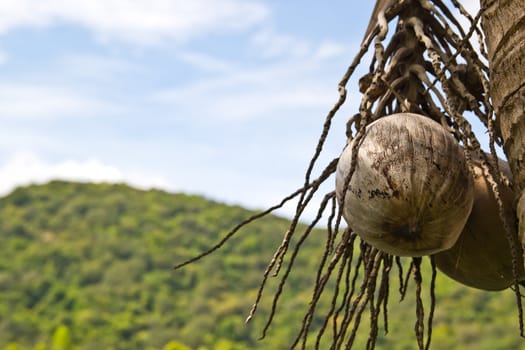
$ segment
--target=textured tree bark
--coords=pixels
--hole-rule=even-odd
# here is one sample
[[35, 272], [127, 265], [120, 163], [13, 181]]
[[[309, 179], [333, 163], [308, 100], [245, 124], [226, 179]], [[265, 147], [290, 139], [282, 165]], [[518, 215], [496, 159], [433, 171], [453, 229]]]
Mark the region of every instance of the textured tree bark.
[[486, 37], [490, 69], [490, 91], [495, 113], [501, 132], [504, 143], [504, 150], [506, 154], [513, 174], [516, 197], [516, 208], [522, 245], [525, 245], [525, 0], [480, 0], [481, 7], [487, 7], [482, 20], [483, 31]]

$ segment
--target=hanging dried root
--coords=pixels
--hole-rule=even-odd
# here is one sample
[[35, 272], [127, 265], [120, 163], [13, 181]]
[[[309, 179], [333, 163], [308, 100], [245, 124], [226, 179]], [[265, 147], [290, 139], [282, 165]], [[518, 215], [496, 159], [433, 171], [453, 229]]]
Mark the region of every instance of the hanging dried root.
[[[513, 289], [516, 291], [520, 329], [523, 335], [523, 316], [518, 274], [518, 244], [516, 228], [499, 192], [503, 185], [512, 188], [512, 181], [501, 173], [497, 160], [495, 146], [501, 146], [501, 134], [496, 125], [489, 95], [488, 69], [484, 63], [487, 57], [479, 24], [484, 8], [473, 17], [455, 0], [451, 3], [470, 24], [469, 30], [464, 30], [457, 19], [441, 0], [377, 0], [372, 17], [359, 51], [343, 76], [338, 86], [339, 97], [326, 117], [317, 146], [305, 173], [303, 186], [285, 198], [278, 204], [241, 222], [213, 247], [198, 256], [180, 264], [176, 268], [195, 262], [220, 248], [243, 227], [282, 207], [293, 199], [297, 200], [296, 210], [282, 241], [266, 267], [255, 301], [247, 319], [254, 317], [261, 301], [268, 279], [272, 276], [280, 277], [271, 305], [271, 309], [262, 333], [264, 338], [278, 312], [279, 301], [302, 245], [322, 218], [327, 218], [327, 234], [317, 271], [310, 301], [305, 313], [300, 330], [290, 348], [349, 349], [354, 345], [364, 315], [369, 325], [366, 349], [374, 349], [383, 324], [383, 334], [388, 333], [388, 302], [391, 297], [390, 274], [395, 269], [399, 282], [399, 299], [403, 300], [408, 293], [414, 292], [416, 321], [414, 331], [418, 349], [429, 349], [432, 335], [432, 321], [436, 304], [434, 291], [437, 271], [434, 259], [430, 257], [431, 271], [430, 279], [425, 277], [420, 265], [428, 259], [424, 257], [404, 258], [388, 254], [366, 243], [349, 227], [344, 227], [343, 215], [345, 199], [337, 200], [333, 190], [324, 195], [315, 218], [298, 234], [300, 220], [323, 184], [332, 180], [340, 159], [333, 159], [315, 179], [314, 171], [332, 127], [332, 122], [347, 97], [347, 84], [372, 44], [373, 56], [367, 73], [359, 79], [359, 90], [362, 94], [358, 112], [347, 121], [346, 135], [352, 151], [345, 183], [345, 194], [356, 170], [357, 155], [368, 126], [377, 119], [394, 113], [409, 112], [425, 116], [437, 122], [463, 146], [466, 162], [472, 172], [474, 168], [473, 159], [480, 159], [482, 168], [498, 206], [498, 211], [504, 225], [512, 256]], [[482, 152], [479, 141], [472, 130], [471, 124], [463, 114], [467, 110], [486, 127], [489, 137], [490, 154]], [[426, 314], [422, 296], [427, 285], [430, 295], [430, 308]], [[321, 299], [325, 293], [329, 295], [328, 310], [320, 310]], [[481, 48], [475, 50], [470, 41], [475, 32]], [[314, 315], [323, 317], [320, 325], [314, 322]], [[310, 337], [315, 330], [315, 337]]]

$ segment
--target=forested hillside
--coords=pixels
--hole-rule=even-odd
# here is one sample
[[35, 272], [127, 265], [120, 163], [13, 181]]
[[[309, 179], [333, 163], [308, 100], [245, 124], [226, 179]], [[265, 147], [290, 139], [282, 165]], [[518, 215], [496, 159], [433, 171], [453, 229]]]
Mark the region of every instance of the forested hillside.
[[[252, 213], [239, 207], [228, 206], [196, 196], [172, 194], [157, 190], [141, 191], [122, 185], [69, 183], [56, 181], [49, 184], [20, 188], [0, 200], [0, 349], [62, 350], [73, 349], [133, 349], [188, 350], [287, 349], [299, 327], [310, 298], [318, 260], [322, 251], [325, 237], [322, 229], [314, 232], [304, 246], [288, 282], [273, 325], [264, 340], [258, 340], [270, 308], [276, 281], [272, 281], [253, 322], [245, 326], [244, 320], [255, 298], [262, 273], [287, 227], [286, 219], [270, 217], [250, 225], [215, 254], [175, 272], [173, 265], [210, 247], [232, 227]], [[464, 287], [439, 274], [436, 292], [438, 301], [431, 349], [525, 349], [524, 341], [520, 340], [514, 294], [510, 292], [484, 292]], [[389, 334], [379, 338], [377, 349], [415, 349], [416, 345], [413, 335], [415, 311], [411, 292], [401, 304], [396, 289], [396, 279], [392, 277], [389, 312]], [[355, 349], [362, 349], [367, 334], [359, 339]]]

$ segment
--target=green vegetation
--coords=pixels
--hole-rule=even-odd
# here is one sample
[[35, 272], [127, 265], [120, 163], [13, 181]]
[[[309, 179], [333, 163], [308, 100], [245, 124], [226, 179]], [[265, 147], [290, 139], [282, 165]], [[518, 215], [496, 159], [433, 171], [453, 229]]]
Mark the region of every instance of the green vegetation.
[[[232, 227], [252, 213], [239, 207], [227, 206], [198, 197], [155, 190], [141, 191], [122, 185], [68, 183], [55, 181], [45, 185], [20, 188], [0, 200], [0, 240], [2, 247], [0, 258], [0, 349], [62, 350], [81, 349], [237, 350], [242, 349], [286, 349], [293, 340], [307, 307], [325, 238], [323, 231], [314, 231], [304, 245], [287, 284], [272, 327], [264, 340], [258, 340], [270, 309], [272, 296], [278, 280], [272, 279], [258, 312], [250, 324], [245, 325], [244, 321], [254, 300], [263, 271], [275, 248], [280, 244], [288, 220], [270, 217], [250, 225], [216, 253], [179, 271], [173, 271], [174, 265], [212, 246]], [[466, 288], [439, 274], [436, 291], [438, 304], [435, 316], [432, 349], [521, 349], [525, 349], [519, 336], [514, 295], [511, 291], [492, 293]], [[378, 339], [378, 349], [415, 349], [416, 345], [413, 335], [415, 316], [412, 293], [400, 304], [396, 289], [396, 276], [392, 276], [389, 312], [389, 334]], [[358, 342], [366, 341], [367, 330], [363, 328]]]

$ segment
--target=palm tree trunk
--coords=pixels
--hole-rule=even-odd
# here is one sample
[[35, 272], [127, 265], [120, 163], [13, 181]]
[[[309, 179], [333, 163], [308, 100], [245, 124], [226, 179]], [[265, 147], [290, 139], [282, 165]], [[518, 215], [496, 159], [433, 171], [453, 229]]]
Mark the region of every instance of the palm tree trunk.
[[516, 197], [516, 208], [522, 245], [525, 245], [525, 0], [480, 0], [481, 7], [487, 8], [481, 22], [486, 39], [490, 69], [490, 91], [496, 117], [504, 143], [504, 148], [513, 174]]

